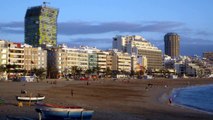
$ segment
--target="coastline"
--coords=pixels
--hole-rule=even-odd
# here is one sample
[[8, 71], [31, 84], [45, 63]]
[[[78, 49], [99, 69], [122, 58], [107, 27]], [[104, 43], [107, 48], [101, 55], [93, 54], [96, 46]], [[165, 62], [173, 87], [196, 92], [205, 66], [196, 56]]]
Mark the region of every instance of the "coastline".
[[205, 85], [197, 85], [184, 87], [178, 88], [173, 88], [169, 96], [169, 99], [173, 100], [172, 101], [171, 105], [179, 107], [186, 109], [189, 109], [200, 112], [211, 115], [213, 115], [213, 112], [208, 111], [200, 108], [198, 107], [187, 105], [176, 102], [175, 99], [177, 96], [175, 95], [180, 94], [178, 93], [183, 91], [181, 90], [190, 89], [195, 89], [201, 87], [207, 87], [212, 86], [213, 88], [213, 84], [209, 84]]
[[[93, 120], [135, 120], [191, 120], [211, 120], [213, 116], [208, 114], [197, 111], [168, 104], [168, 100], [166, 97], [170, 95], [173, 89], [176, 88], [187, 87], [189, 81], [191, 86], [200, 85], [213, 84], [213, 79], [180, 79], [174, 80], [156, 79], [154, 80], [119, 80], [115, 81], [111, 80], [107, 80], [89, 81], [90, 85], [87, 85], [86, 81], [73, 81], [57, 80], [57, 84], [50, 84], [51, 82], [44, 81], [39, 83], [29, 83], [7, 82], [0, 82], [0, 90], [1, 98], [6, 101], [6, 105], [0, 105], [0, 119], [4, 119], [7, 115], [29, 117], [35, 119], [39, 118], [34, 109], [35, 105], [29, 106], [25, 105], [22, 107], [18, 107], [14, 96], [20, 94], [20, 89], [26, 88], [28, 91], [32, 91], [34, 93], [40, 93], [46, 96], [45, 103], [50, 103], [64, 105], [76, 105], [95, 110]], [[74, 96], [69, 95], [72, 88], [74, 91]], [[151, 84], [153, 85], [147, 88], [147, 84]], [[165, 94], [165, 97], [163, 100], [161, 96]]]

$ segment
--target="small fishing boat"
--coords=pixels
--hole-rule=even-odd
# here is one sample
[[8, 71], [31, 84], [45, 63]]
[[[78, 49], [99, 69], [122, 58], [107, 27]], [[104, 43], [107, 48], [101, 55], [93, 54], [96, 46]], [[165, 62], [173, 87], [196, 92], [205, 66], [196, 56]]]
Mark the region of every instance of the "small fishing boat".
[[85, 110], [84, 108], [76, 106], [62, 106], [50, 104], [38, 103], [36, 103], [36, 109], [35, 109], [39, 114], [39, 118], [40, 120], [44, 118], [46, 119], [44, 120], [48, 119], [50, 120], [54, 119], [61, 120], [67, 119], [72, 120], [91, 120], [92, 116], [94, 112], [93, 110]]
[[45, 99], [45, 96], [16, 96], [17, 101], [29, 101], [34, 102], [41, 101]]

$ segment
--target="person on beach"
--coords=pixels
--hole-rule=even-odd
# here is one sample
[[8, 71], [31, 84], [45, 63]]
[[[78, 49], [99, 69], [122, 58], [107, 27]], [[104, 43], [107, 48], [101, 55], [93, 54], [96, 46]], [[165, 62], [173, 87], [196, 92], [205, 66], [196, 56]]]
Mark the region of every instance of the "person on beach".
[[146, 85], [145, 90], [148, 91], [148, 87]]
[[74, 94], [73, 89], [71, 89], [71, 96], [75, 95]]
[[90, 85], [90, 84], [87, 80], [87, 86]]
[[172, 98], [169, 98], [169, 104], [172, 104]]
[[27, 94], [27, 91], [25, 90], [21, 90], [21, 94]]

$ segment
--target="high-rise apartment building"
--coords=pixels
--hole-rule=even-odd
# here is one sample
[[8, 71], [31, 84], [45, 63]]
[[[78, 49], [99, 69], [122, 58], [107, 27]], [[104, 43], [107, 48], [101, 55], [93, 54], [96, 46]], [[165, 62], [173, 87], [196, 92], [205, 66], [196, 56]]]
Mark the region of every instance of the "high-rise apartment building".
[[129, 53], [131, 55], [142, 56], [146, 56], [147, 60], [147, 67], [151, 69], [160, 69], [162, 66], [162, 51], [143, 38], [142, 36], [137, 36], [133, 35], [135, 36], [117, 36], [113, 38], [113, 49], [118, 49], [120, 51]]
[[31, 45], [35, 47], [45, 45], [45, 46], [47, 45], [56, 46], [57, 42], [57, 18], [59, 10], [54, 8], [48, 7], [45, 4], [44, 6], [40, 6], [32, 7], [28, 8], [25, 17], [25, 43]]
[[164, 36], [165, 50], [165, 54], [171, 56], [172, 58], [177, 57], [179, 56], [180, 52], [180, 36], [178, 34], [174, 33], [168, 33]]

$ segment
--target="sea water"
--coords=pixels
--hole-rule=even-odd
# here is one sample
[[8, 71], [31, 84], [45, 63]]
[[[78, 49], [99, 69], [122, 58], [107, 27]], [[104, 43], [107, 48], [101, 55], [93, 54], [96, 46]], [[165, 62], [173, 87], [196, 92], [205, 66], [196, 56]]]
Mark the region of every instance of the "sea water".
[[174, 104], [187, 107], [202, 111], [209, 112], [207, 113], [213, 114], [213, 85], [207, 85], [203, 86], [197, 86], [182, 88], [173, 90], [172, 97], [172, 103], [174, 103]]

